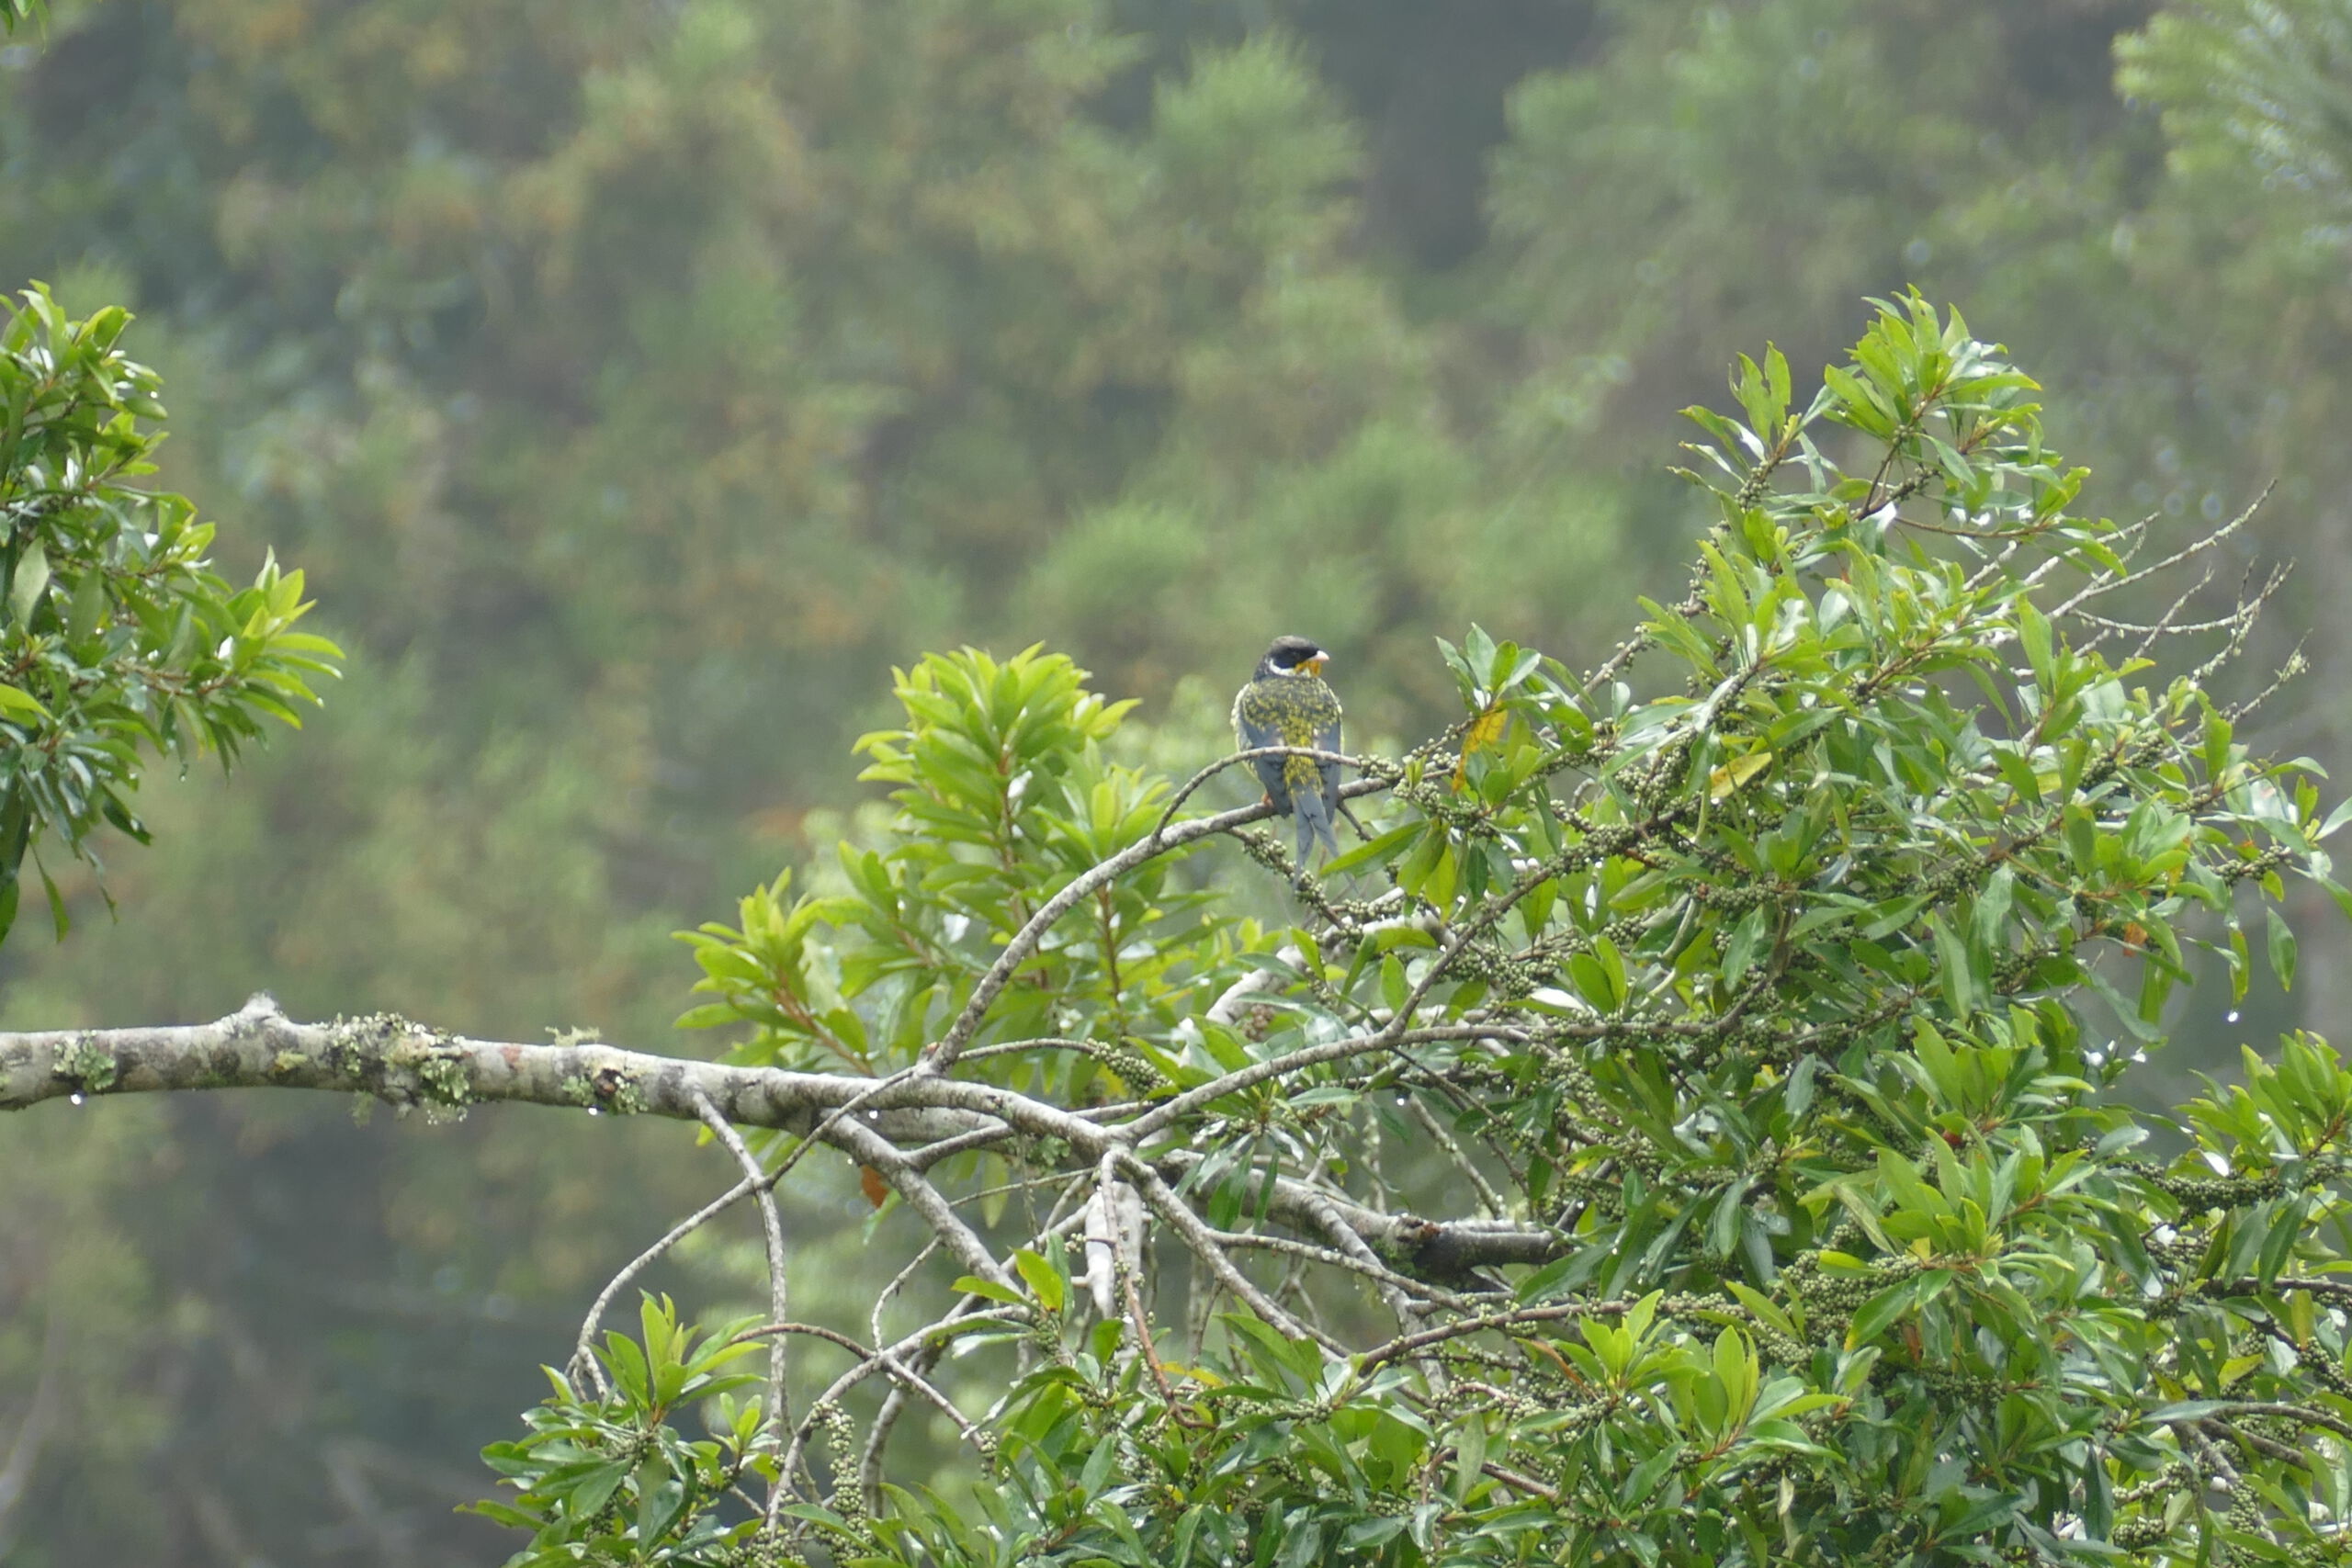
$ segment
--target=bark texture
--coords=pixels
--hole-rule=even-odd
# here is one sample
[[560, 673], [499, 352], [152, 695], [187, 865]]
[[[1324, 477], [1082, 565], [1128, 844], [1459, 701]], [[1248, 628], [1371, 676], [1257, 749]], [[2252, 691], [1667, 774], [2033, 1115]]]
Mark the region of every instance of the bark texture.
[[[498, 1101], [698, 1121], [703, 1101], [733, 1124], [808, 1134], [894, 1179], [919, 1180], [923, 1146], [953, 1138], [962, 1147], [1023, 1135], [1062, 1140], [1090, 1160], [1117, 1147], [1137, 1156], [1172, 1182], [1202, 1156], [1183, 1146], [1133, 1149], [1134, 1131], [1115, 1119], [1079, 1114], [1003, 1089], [920, 1068], [887, 1084], [846, 1076], [726, 1066], [591, 1043], [528, 1043], [467, 1039], [388, 1013], [309, 1024], [288, 1019], [266, 995], [257, 995], [235, 1014], [200, 1024], [0, 1034], [0, 1111], [22, 1110], [50, 1100], [148, 1092], [235, 1089], [299, 1089], [367, 1095], [397, 1107], [450, 1111]], [[1452, 1283], [1480, 1265], [1538, 1262], [1558, 1254], [1558, 1239], [1544, 1227], [1479, 1220], [1440, 1222], [1375, 1211], [1284, 1179], [1271, 1195], [1270, 1217], [1308, 1234], [1329, 1234], [1335, 1220], [1379, 1254]], [[848, 1117], [827, 1115], [856, 1100]]]

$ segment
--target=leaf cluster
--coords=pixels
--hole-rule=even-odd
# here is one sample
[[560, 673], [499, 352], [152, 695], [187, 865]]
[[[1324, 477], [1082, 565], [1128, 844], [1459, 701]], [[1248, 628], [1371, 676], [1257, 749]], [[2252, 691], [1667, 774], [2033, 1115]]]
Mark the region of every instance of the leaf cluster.
[[[933, 658], [898, 683], [909, 725], [865, 743], [900, 814], [889, 847], [851, 857], [852, 895], [749, 902], [745, 928], [693, 937], [722, 1021], [754, 1024], [745, 1060], [822, 1064], [828, 1044], [887, 1019], [894, 1055], [843, 1067], [987, 1081], [1007, 1122], [1068, 1131], [1016, 1145], [981, 1128], [908, 1164], [899, 1190], [937, 1192], [928, 1243], [1007, 1258], [962, 1278], [908, 1354], [1015, 1352], [1017, 1375], [975, 1417], [992, 1480], [970, 1498], [786, 1474], [810, 1549], [871, 1563], [1350, 1563], [2333, 1561], [2352, 1499], [2352, 1286], [2343, 1276], [2351, 1072], [2324, 1043], [2301, 1038], [2166, 1122], [2111, 1094], [2204, 962], [2246, 987], [2252, 908], [2279, 983], [2292, 983], [2295, 945], [2275, 907], [2291, 870], [2341, 900], [2311, 764], [2255, 756], [2208, 687], [2259, 605], [2124, 619], [2153, 581], [2228, 532], [2143, 564], [2146, 534], [2073, 513], [2083, 478], [2044, 443], [2032, 380], [1915, 296], [1893, 302], [1802, 407], [1778, 352], [1736, 366], [1734, 416], [1698, 409], [1697, 482], [1715, 515], [1683, 600], [1656, 604], [1613, 659], [1587, 674], [1478, 632], [1442, 650], [1464, 717], [1392, 764], [1373, 836], [1315, 876], [1259, 834], [1250, 853], [1291, 876], [1305, 912], [1287, 931], [1153, 923], [1164, 883], [1101, 869], [1152, 832], [1166, 784], [1106, 770], [1098, 748], [1118, 717], [1051, 656]], [[1134, 913], [1105, 941], [1081, 898], [1053, 922], [1046, 894], [1093, 880]], [[818, 1023], [782, 1004], [814, 988], [820, 946], [840, 977]], [[994, 1206], [1007, 1184], [1055, 1194], [1052, 1215]], [[1113, 1235], [1120, 1203], [1148, 1211], [1158, 1241]], [[1117, 1100], [1055, 1062], [1114, 1066]], [[2219, 642], [2192, 670], [2161, 678], [2158, 656]], [[1014, 976], [993, 1005], [982, 975], [995, 942]], [[917, 1054], [943, 1037], [969, 1043], [952, 1068]], [[904, 1375], [878, 1342], [857, 1373]], [[979, 1199], [979, 1231], [941, 1213]]]
[[[647, 1297], [641, 1304], [639, 1337], [613, 1331], [596, 1353], [612, 1389], [609, 1398], [589, 1398], [551, 1371], [554, 1396], [526, 1416], [530, 1436], [487, 1449], [484, 1459], [517, 1490], [514, 1500], [477, 1502], [469, 1509], [500, 1523], [534, 1531], [533, 1544], [510, 1561], [519, 1568], [599, 1562], [686, 1565], [723, 1561], [715, 1551], [747, 1536], [749, 1526], [723, 1524], [712, 1509], [742, 1479], [762, 1416], [758, 1400], [736, 1401], [733, 1392], [761, 1381], [755, 1374], [722, 1370], [759, 1348], [747, 1322], [725, 1325], [709, 1334], [680, 1322], [672, 1301]], [[668, 1424], [674, 1412], [708, 1403], [710, 1438], [688, 1440]]]
[[[789, 873], [741, 900], [739, 927], [712, 924], [686, 936], [705, 974], [695, 989], [718, 998], [681, 1018], [689, 1028], [750, 1024], [754, 1032], [729, 1058], [752, 1065], [829, 1066], [877, 1075], [910, 1063], [965, 1004], [1000, 951], [1045, 902], [1082, 873], [1147, 838], [1167, 814], [1170, 784], [1104, 751], [1133, 705], [1091, 694], [1071, 660], [1033, 648], [1001, 661], [975, 649], [928, 657], [894, 679], [905, 725], [863, 737], [864, 781], [888, 784], [898, 817], [878, 845], [841, 844], [831, 889], [791, 892]], [[1077, 1055], [1030, 1053], [1018, 1077], [1036, 1091], [1072, 1100], [1097, 1091], [1097, 1071], [1136, 1034], [1163, 1034], [1185, 1016], [1193, 989], [1220, 971], [1231, 942], [1202, 923], [1205, 895], [1177, 878], [1182, 855], [1170, 855], [1097, 892], [1017, 969], [996, 1014], [1012, 1034], [1068, 1037]], [[1121, 1094], [1129, 1087], [1115, 1072], [1101, 1085]]]
[[[230, 764], [267, 717], [299, 727], [298, 706], [318, 701], [311, 683], [335, 674], [339, 650], [327, 639], [293, 629], [307, 611], [300, 571], [282, 572], [269, 558], [249, 588], [234, 589], [209, 568], [213, 529], [184, 497], [139, 486], [159, 437], [141, 425], [163, 418], [157, 377], [117, 347], [130, 315], [117, 306], [72, 321], [43, 287], [30, 287], [0, 321], [0, 938], [18, 908], [21, 864], [43, 835], [55, 835], [71, 855], [96, 862], [87, 840], [104, 823], [144, 842], [147, 833], [129, 805], [142, 751], [175, 752], [183, 764], [207, 749]], [[45, 867], [40, 872], [60, 935], [67, 924], [64, 902]]]

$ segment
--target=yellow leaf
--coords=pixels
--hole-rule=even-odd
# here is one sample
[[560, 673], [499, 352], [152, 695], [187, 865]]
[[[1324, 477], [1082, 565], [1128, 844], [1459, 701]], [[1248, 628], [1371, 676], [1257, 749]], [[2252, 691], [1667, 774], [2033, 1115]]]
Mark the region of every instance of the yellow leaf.
[[1721, 801], [1766, 771], [1772, 761], [1770, 750], [1759, 750], [1733, 759], [1711, 772], [1709, 789], [1711, 800]]
[[1457, 794], [1467, 787], [1466, 768], [1470, 756], [1480, 750], [1498, 747], [1508, 724], [1509, 714], [1498, 705], [1488, 707], [1472, 721], [1464, 736], [1460, 758], [1453, 775], [1453, 785]]

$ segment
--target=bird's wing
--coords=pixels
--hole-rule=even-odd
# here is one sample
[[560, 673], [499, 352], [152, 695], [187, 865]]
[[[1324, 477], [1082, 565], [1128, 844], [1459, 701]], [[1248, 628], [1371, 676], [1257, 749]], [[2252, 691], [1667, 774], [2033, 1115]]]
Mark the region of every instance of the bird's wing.
[[1279, 705], [1274, 694], [1268, 691], [1266, 682], [1253, 682], [1243, 687], [1237, 696], [1232, 716], [1237, 736], [1244, 750], [1279, 744]]
[[[1283, 713], [1278, 693], [1268, 690], [1269, 682], [1252, 681], [1238, 694], [1232, 716], [1239, 749], [1245, 750], [1286, 744], [1281, 727]], [[1289, 794], [1283, 780], [1283, 759], [1279, 757], [1256, 758], [1250, 766], [1279, 811], [1289, 811]]]

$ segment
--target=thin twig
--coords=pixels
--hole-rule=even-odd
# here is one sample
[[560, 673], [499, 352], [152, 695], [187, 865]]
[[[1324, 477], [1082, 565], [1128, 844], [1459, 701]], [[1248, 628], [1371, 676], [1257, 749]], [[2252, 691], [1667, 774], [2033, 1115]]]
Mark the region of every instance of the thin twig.
[[[696, 1092], [696, 1108], [702, 1119], [745, 1172], [745, 1182], [757, 1195], [766, 1251], [771, 1320], [781, 1324], [789, 1317], [786, 1245], [780, 1213], [765, 1173], [739, 1134], [705, 1095]], [[780, 1448], [790, 1425], [787, 1382], [787, 1337], [780, 1334], [771, 1337], [769, 1367], [770, 1405], [766, 1424], [771, 1440]], [[770, 1493], [760, 1537], [769, 1540], [776, 1533], [789, 1486], [789, 1475], [780, 1472]]]
[[[928, 1076], [944, 1076], [967, 1046], [1000, 994], [1059, 919], [1100, 887], [1139, 865], [1174, 849], [1272, 817], [1272, 805], [1262, 802], [1161, 828], [1078, 875], [1037, 910], [1008, 942], [1005, 949], [975, 986], [968, 999], [943, 1037], [931, 1047], [920, 1066]], [[1340, 788], [1342, 797], [1375, 793], [1389, 787], [1381, 780], [1360, 780]]]
[[594, 1386], [600, 1398], [609, 1397], [611, 1389], [593, 1352], [593, 1340], [614, 1300], [629, 1282], [692, 1233], [753, 1191], [756, 1183], [749, 1178], [677, 1224], [652, 1245], [615, 1274], [596, 1297], [583, 1319], [567, 1371], [567, 1376], [576, 1384], [584, 1374]]
[[[883, 1348], [871, 1350], [857, 1347], [861, 1359], [842, 1373], [819, 1395], [796, 1427], [782, 1463], [787, 1473], [804, 1465], [807, 1444], [819, 1413], [836, 1404], [842, 1396], [872, 1375], [884, 1372], [903, 1382], [914, 1376], [905, 1358], [944, 1345], [960, 1334], [1023, 1320], [1029, 1314], [1026, 1308], [978, 1305], [978, 1298], [965, 1297], [942, 1318]], [[974, 1440], [977, 1431], [948, 1401], [946, 1408], [968, 1440]], [[938, 1394], [927, 1382], [915, 1391], [930, 1398]]]
[[1219, 773], [1241, 762], [1278, 757], [1283, 758], [1301, 757], [1365, 771], [1365, 761], [1347, 753], [1289, 746], [1268, 746], [1237, 751], [1204, 767], [1177, 790], [1166, 806], [1154, 829], [1155, 835], [1164, 830], [1183, 803], [1196, 791]]
[[1621, 1300], [1603, 1302], [1578, 1302], [1512, 1309], [1469, 1318], [1396, 1338], [1364, 1354], [1358, 1361], [1359, 1371], [1365, 1371], [1389, 1361], [1409, 1358], [1433, 1346], [1473, 1334], [1545, 1322], [1568, 1321], [1583, 1317], [1621, 1315], [1632, 1303]]
[[1291, 1338], [1312, 1338], [1339, 1356], [1349, 1353], [1339, 1342], [1296, 1318], [1249, 1280], [1233, 1262], [1206, 1223], [1197, 1216], [1149, 1166], [1128, 1156], [1123, 1161], [1131, 1179], [1147, 1201], [1227, 1289], [1265, 1322]]
[[1384, 1051], [1447, 1041], [1470, 1042], [1490, 1039], [1522, 1043], [1532, 1037], [1525, 1029], [1492, 1023], [1474, 1023], [1399, 1031], [1393, 1022], [1374, 1034], [1352, 1036], [1304, 1048], [1277, 1058], [1239, 1068], [1159, 1103], [1119, 1132], [1119, 1142], [1133, 1145], [1144, 1142], [1171, 1123], [1210, 1103], [1260, 1084], [1323, 1064]]
[[2154, 576], [2218, 547], [2247, 523], [2271, 494], [2278, 481], [2272, 480], [2246, 508], [2231, 520], [2155, 563], [2118, 576], [2110, 574], [2094, 580], [2049, 614], [2053, 622], [2074, 612], [2082, 604]]
[[1496, 1219], [1508, 1218], [1508, 1203], [1476, 1167], [1460, 1144], [1438, 1120], [1419, 1097], [1408, 1095], [1408, 1111], [1445, 1153], [1471, 1184], [1487, 1213]]
[[1544, 1500], [1555, 1506], [1564, 1506], [1565, 1500], [1562, 1493], [1553, 1486], [1492, 1461], [1486, 1461], [1481, 1466], [1482, 1472], [1516, 1489]]

